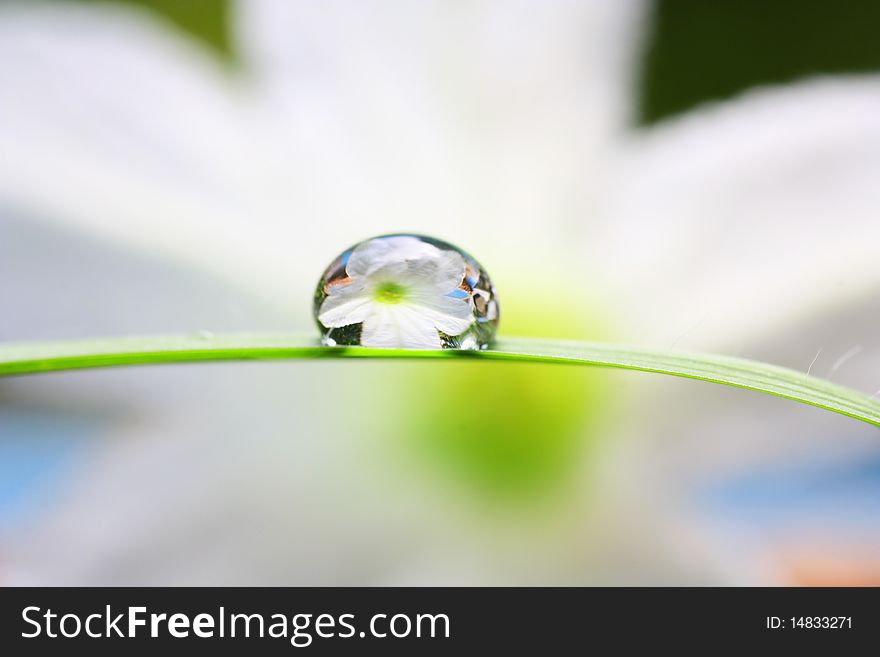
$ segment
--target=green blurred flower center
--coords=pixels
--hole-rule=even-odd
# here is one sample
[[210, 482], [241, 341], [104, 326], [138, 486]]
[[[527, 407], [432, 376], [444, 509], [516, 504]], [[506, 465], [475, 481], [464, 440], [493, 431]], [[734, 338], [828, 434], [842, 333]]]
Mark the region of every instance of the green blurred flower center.
[[406, 293], [406, 289], [398, 284], [393, 282], [386, 282], [379, 285], [374, 292], [373, 297], [378, 302], [388, 304], [396, 304], [401, 302], [404, 298]]

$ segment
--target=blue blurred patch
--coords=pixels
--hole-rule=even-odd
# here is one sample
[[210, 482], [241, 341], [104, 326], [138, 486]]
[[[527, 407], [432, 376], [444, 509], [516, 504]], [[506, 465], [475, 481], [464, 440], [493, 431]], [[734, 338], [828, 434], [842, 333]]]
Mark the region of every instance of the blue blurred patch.
[[468, 293], [464, 290], [458, 288], [453, 291], [447, 294], [447, 296], [459, 299], [463, 299], [468, 297]]
[[867, 532], [874, 533], [880, 530], [880, 454], [842, 460], [812, 461], [806, 464], [754, 471], [711, 487], [705, 491], [703, 502], [705, 511], [717, 519], [784, 530], [813, 526], [825, 528], [842, 529], [857, 533]]
[[93, 418], [48, 411], [0, 408], [0, 528], [7, 528], [48, 506], [59, 486], [97, 432], [98, 425]]

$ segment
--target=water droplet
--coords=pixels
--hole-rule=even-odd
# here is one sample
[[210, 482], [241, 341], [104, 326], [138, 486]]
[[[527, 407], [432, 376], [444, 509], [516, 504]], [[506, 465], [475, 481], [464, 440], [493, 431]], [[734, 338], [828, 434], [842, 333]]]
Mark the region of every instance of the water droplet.
[[365, 240], [344, 251], [324, 271], [314, 296], [314, 314], [325, 345], [359, 345], [371, 347], [425, 349], [486, 349], [494, 338], [499, 318], [499, 306], [493, 285], [486, 272], [474, 258], [451, 244], [425, 236], [409, 234], [393, 234]]

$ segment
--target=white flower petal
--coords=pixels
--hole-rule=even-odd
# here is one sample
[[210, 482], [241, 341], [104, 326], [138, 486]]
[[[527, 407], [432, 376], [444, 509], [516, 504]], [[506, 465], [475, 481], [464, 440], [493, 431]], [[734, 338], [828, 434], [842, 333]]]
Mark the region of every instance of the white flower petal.
[[633, 62], [645, 2], [569, 1], [562, 2], [486, 0], [453, 4], [446, 0], [312, 3], [281, 0], [250, 0], [238, 4], [238, 39], [267, 125], [274, 126], [278, 147], [306, 165], [297, 170], [304, 182], [297, 195], [319, 195], [321, 216], [360, 235], [379, 234], [398, 228], [442, 236], [475, 245], [476, 253], [496, 276], [522, 257], [560, 263], [559, 244], [571, 255], [574, 218], [592, 211], [596, 193], [605, 187], [607, 155], [630, 124]]
[[[293, 148], [282, 162], [276, 159], [277, 130], [257, 111], [258, 102], [206, 51], [153, 18], [153, 13], [112, 4], [54, 3], [0, 3], [0, 145], [0, 203], [31, 219], [64, 224], [166, 261], [172, 260], [205, 269], [306, 322], [312, 277], [326, 265], [327, 255], [340, 248], [340, 234], [355, 231], [355, 222], [334, 218], [334, 231], [325, 230], [327, 189], [304, 175], [311, 166], [310, 158]], [[348, 184], [335, 177], [334, 188]], [[290, 303], [292, 292], [303, 303]]]
[[[149, 18], [150, 14], [118, 7], [39, 3], [33, 6], [0, 6], [0, 86], [4, 91], [0, 110], [0, 200], [33, 217], [76, 225], [147, 252], [168, 254], [206, 266], [221, 274], [271, 281], [264, 249], [255, 247], [266, 238], [251, 225], [258, 216], [263, 177], [253, 150], [255, 145], [246, 113], [222, 67], [194, 45]], [[256, 250], [261, 257], [244, 259], [240, 254]]]
[[413, 283], [414, 288], [420, 292], [431, 293], [438, 296], [442, 296], [451, 292], [460, 286], [465, 276], [465, 265], [464, 260], [460, 254], [454, 251], [442, 250], [438, 249], [436, 254], [432, 257], [412, 261], [408, 263], [407, 275]]
[[442, 345], [436, 328], [416, 311], [403, 304], [391, 305], [375, 304], [373, 311], [363, 324], [361, 342], [364, 346], [386, 348], [439, 349]]
[[438, 257], [440, 250], [435, 247], [413, 236], [391, 236], [366, 241], [359, 245], [352, 253], [346, 266], [346, 272], [351, 276], [368, 276], [390, 265], [397, 265], [408, 260], [413, 260]]
[[617, 306], [632, 340], [698, 349], [736, 349], [741, 341], [766, 335], [799, 320], [870, 296], [880, 285], [880, 219], [880, 76], [821, 80], [755, 92], [731, 102], [702, 109], [648, 131], [634, 141], [621, 163], [602, 223], [595, 226], [586, 262], [597, 268], [596, 279], [611, 285], [608, 304]]
[[371, 298], [363, 282], [355, 281], [349, 284], [332, 286], [330, 293], [323, 302], [320, 308], [318, 318], [321, 323], [328, 327], [340, 327], [363, 322], [371, 312], [372, 306], [376, 304]]
[[397, 261], [393, 258], [381, 268], [373, 270], [369, 275], [355, 277], [369, 281], [367, 285], [374, 288], [378, 284], [389, 282], [398, 284], [407, 289], [409, 295], [434, 298], [443, 297], [458, 288], [464, 279], [465, 265], [462, 256], [456, 252], [431, 248], [435, 251], [430, 256], [411, 260]]
[[375, 282], [394, 282], [423, 294], [445, 295], [454, 290], [461, 284], [465, 274], [464, 258], [456, 251], [440, 249], [415, 237], [406, 236], [374, 238], [358, 246], [353, 252], [346, 267], [346, 271], [351, 277], [369, 279], [371, 284]]
[[425, 297], [412, 302], [411, 308], [416, 311], [425, 322], [451, 336], [456, 336], [462, 333], [474, 322], [473, 313], [466, 299], [458, 299], [446, 296]]

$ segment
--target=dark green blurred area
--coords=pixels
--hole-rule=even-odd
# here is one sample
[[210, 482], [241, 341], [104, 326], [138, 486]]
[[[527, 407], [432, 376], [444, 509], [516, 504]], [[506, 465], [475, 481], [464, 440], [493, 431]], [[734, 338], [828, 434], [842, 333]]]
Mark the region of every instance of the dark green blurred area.
[[[853, 73], [880, 70], [880, 0], [656, 0], [653, 4], [645, 36], [637, 113], [639, 123], [648, 124], [690, 109], [704, 102], [729, 98], [754, 86], [787, 82], [818, 74]], [[110, 1], [147, 8], [211, 48], [225, 60], [235, 61], [235, 51], [231, 26], [232, 4], [227, 0], [79, 0], [83, 2]]]
[[728, 98], [753, 86], [786, 82], [813, 75], [880, 70], [880, 0], [661, 0], [655, 2], [649, 26], [640, 85], [639, 121], [650, 123], [690, 109], [703, 102]]
[[100, 2], [137, 6], [153, 12], [181, 31], [210, 48], [224, 60], [234, 61], [235, 57], [231, 25], [231, 3], [227, 0], [77, 0], [81, 2], [93, 3]]

